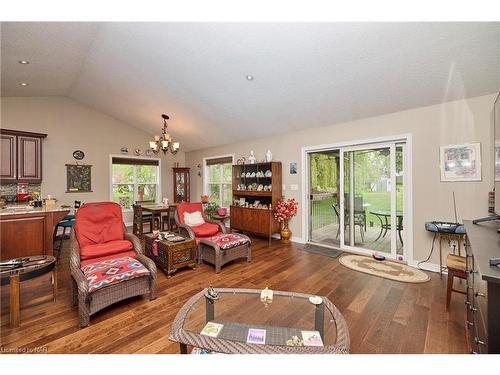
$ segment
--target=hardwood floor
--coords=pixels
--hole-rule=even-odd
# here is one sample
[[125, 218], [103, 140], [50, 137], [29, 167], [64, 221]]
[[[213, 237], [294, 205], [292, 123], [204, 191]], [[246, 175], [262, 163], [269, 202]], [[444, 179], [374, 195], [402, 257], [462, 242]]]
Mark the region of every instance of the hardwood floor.
[[327, 296], [340, 310], [348, 323], [351, 341], [351, 353], [467, 353], [463, 295], [453, 294], [449, 313], [445, 308], [446, 281], [432, 272], [430, 282], [422, 284], [399, 283], [350, 270], [344, 267], [335, 259], [302, 251], [299, 244], [284, 245], [275, 241], [269, 249], [265, 240], [254, 239], [252, 247], [253, 260], [250, 264], [243, 260], [233, 262], [223, 267], [221, 273], [216, 276], [213, 266], [204, 263], [195, 270], [181, 270], [168, 280], [160, 270], [158, 274], [158, 298], [153, 301], [140, 297], [118, 303], [92, 316], [89, 327], [77, 329], [77, 309], [71, 307], [68, 250], [64, 249], [58, 266], [59, 290], [57, 302], [51, 302], [51, 287], [48, 275], [21, 284], [21, 326], [15, 329], [9, 328], [9, 286], [1, 287], [0, 347], [2, 354], [18, 347], [28, 352], [35, 350], [51, 353], [179, 353], [179, 345], [168, 340], [171, 324], [177, 312], [190, 296], [211, 284], [217, 287], [271, 288], [277, 290], [287, 290]]

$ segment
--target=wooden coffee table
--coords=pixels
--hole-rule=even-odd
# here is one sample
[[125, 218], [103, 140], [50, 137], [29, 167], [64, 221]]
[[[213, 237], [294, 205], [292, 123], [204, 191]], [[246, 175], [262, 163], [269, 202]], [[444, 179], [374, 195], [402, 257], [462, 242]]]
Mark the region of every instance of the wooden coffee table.
[[9, 269], [0, 269], [0, 285], [10, 285], [10, 326], [14, 328], [19, 326], [20, 322], [20, 282], [24, 281], [52, 272], [51, 281], [53, 288], [53, 301], [56, 302], [57, 286], [56, 259], [52, 256], [31, 256], [33, 257], [18, 258], [15, 260], [19, 260], [19, 266]]
[[155, 264], [165, 272], [168, 278], [179, 269], [185, 267], [196, 268], [196, 260], [197, 248], [196, 241], [191, 239], [187, 239], [181, 242], [173, 242], [166, 240], [162, 240], [158, 242], [158, 256], [154, 255], [153, 250], [153, 234], [145, 234], [145, 254], [155, 262]]

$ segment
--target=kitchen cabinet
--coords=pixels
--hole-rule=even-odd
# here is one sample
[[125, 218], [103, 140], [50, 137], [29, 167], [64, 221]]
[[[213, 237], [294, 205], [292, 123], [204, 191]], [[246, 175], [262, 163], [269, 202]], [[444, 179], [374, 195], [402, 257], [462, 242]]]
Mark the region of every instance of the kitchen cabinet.
[[15, 135], [5, 134], [0, 134], [1, 159], [0, 172], [0, 177], [2, 181], [10, 181], [8, 182], [16, 181], [17, 175], [16, 169], [17, 151], [16, 147], [17, 143], [17, 139]]
[[44, 134], [4, 129], [0, 129], [0, 153], [2, 157], [0, 168], [0, 178], [2, 182], [29, 182], [34, 183], [42, 181], [42, 140], [48, 135]]

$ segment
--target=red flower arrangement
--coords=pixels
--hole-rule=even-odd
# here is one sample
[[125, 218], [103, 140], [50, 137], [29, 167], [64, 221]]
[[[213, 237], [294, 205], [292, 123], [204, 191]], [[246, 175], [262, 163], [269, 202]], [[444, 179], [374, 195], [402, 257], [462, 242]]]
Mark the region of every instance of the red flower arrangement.
[[298, 206], [298, 202], [293, 198], [286, 200], [281, 200], [278, 202], [274, 216], [276, 220], [280, 222], [287, 221], [297, 214]]

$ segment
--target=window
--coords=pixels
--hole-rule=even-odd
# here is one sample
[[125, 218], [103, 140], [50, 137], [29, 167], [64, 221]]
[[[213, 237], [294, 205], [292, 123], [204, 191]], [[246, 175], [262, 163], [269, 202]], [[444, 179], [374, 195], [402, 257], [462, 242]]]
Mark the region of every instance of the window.
[[209, 197], [209, 202], [213, 202], [222, 207], [228, 207], [231, 205], [232, 197], [232, 156], [225, 157], [221, 157], [205, 160], [205, 192]]
[[120, 157], [113, 157], [111, 169], [112, 191], [112, 201], [120, 204], [123, 209], [131, 209], [132, 205], [137, 201], [157, 201], [160, 194], [159, 183], [159, 161], [154, 159], [140, 159]]

